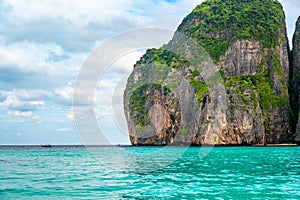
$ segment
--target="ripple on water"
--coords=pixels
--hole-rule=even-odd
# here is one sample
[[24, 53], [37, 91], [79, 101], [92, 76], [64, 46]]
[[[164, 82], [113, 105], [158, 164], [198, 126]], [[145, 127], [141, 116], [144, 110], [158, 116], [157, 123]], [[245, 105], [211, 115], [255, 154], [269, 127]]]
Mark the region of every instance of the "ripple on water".
[[[128, 199], [133, 198], [137, 199], [158, 198], [169, 199], [173, 198], [192, 199], [196, 198], [207, 199], [300, 199], [300, 147], [268, 148], [261, 147], [257, 148], [243, 147], [215, 148], [205, 157], [199, 157], [199, 148], [189, 148], [179, 159], [164, 166], [166, 160], [171, 160], [182, 153], [182, 149], [176, 147], [167, 149], [162, 153], [154, 154], [162, 148], [144, 148], [129, 148], [124, 151], [118, 151], [108, 148], [95, 148], [89, 151], [83, 148], [53, 148], [45, 150], [38, 148], [13, 148], [1, 149], [0, 154], [0, 199], [52, 198], [65, 199], [83, 198], [98, 199]], [[161, 165], [165, 167], [154, 171], [146, 172], [139, 169], [150, 169]], [[156, 155], [145, 161], [141, 155], [150, 155], [149, 153]], [[135, 159], [134, 154], [140, 154]]]

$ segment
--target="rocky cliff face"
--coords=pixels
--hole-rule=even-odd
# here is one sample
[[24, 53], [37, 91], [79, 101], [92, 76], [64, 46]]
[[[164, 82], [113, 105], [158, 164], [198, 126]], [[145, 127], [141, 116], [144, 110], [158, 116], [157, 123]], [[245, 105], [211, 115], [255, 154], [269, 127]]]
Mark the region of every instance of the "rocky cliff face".
[[290, 103], [294, 105], [293, 112], [294, 110], [294, 117], [296, 123], [298, 121], [296, 129], [296, 136], [295, 141], [300, 144], [300, 120], [299, 115], [300, 107], [299, 109], [300, 103], [299, 104], [300, 100], [299, 94], [300, 88], [300, 17], [299, 17], [296, 24], [296, 30], [294, 34], [293, 41], [292, 61], [292, 73], [293, 89], [291, 93], [292, 97], [292, 103]]
[[283, 9], [278, 2], [271, 0], [262, 0], [242, 1], [237, 4], [235, 0], [207, 0], [196, 8], [185, 18], [170, 42], [159, 49], [151, 49], [135, 64], [134, 70], [129, 78], [124, 95], [124, 103], [125, 113], [128, 124], [131, 142], [135, 145], [149, 145], [186, 144], [201, 145], [205, 144], [214, 145], [245, 145], [269, 143], [285, 143], [290, 135], [288, 81], [289, 74], [288, 43]]

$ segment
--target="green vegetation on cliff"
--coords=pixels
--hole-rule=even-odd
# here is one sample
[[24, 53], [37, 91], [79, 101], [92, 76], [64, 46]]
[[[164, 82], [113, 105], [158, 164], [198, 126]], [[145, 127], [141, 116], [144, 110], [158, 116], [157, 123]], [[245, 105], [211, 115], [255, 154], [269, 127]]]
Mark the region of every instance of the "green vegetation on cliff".
[[[130, 111], [133, 118], [138, 126], [145, 126], [149, 124], [150, 122], [148, 116], [148, 111], [150, 110], [145, 109], [145, 104], [149, 104], [149, 108], [150, 106], [154, 105], [154, 103], [153, 98], [150, 102], [148, 97], [152, 96], [156, 92], [160, 94], [161, 96], [165, 96], [170, 92], [170, 88], [164, 88], [159, 84], [146, 84], [136, 89], [131, 96], [130, 101]], [[162, 91], [163, 89], [163, 95], [162, 93], [161, 95]]]
[[[230, 45], [235, 41], [239, 39], [246, 39], [257, 40], [261, 42], [263, 48], [269, 48], [278, 46], [278, 29], [284, 29], [285, 16], [281, 4], [275, 0], [208, 0], [197, 6], [187, 17], [186, 17], [178, 28], [178, 32], [181, 32], [197, 41], [200, 45], [204, 47], [214, 61], [218, 62], [220, 56], [224, 54]], [[160, 71], [168, 71], [165, 69], [171, 67], [177, 69], [191, 65], [186, 60], [173, 53], [162, 48], [158, 49], [149, 49], [137, 64], [150, 64], [159, 65], [165, 68]], [[199, 101], [202, 97], [203, 93], [209, 91], [205, 83], [197, 81], [192, 78], [190, 83], [197, 93], [196, 96]], [[282, 79], [284, 75], [282, 71], [278, 66], [278, 58], [274, 57], [273, 60], [273, 65], [276, 70], [276, 72]], [[158, 80], [164, 79], [162, 75], [158, 74]]]
[[158, 66], [159, 65], [166, 67], [170, 67], [171, 66], [174, 68], [178, 68], [183, 67], [189, 65], [189, 63], [185, 60], [180, 57], [174, 53], [163, 48], [158, 48], [160, 49], [151, 48], [153, 49], [148, 49], [144, 55], [136, 64], [136, 65], [145, 64], [150, 64]]
[[[183, 86], [181, 79], [189, 80], [184, 85], [189, 85], [189, 89], [185, 91], [180, 88], [176, 91], [182, 96], [183, 101], [189, 101], [185, 108], [189, 108], [197, 101], [201, 115], [195, 114], [180, 127], [178, 133], [187, 137], [191, 127], [201, 135], [205, 128], [211, 122], [203, 120], [221, 117], [219, 116], [208, 116], [210, 111], [205, 109], [215, 109], [210, 106], [214, 103], [209, 93], [213, 86], [224, 83], [228, 96], [228, 107], [234, 110], [235, 116], [227, 116], [226, 125], [230, 133], [236, 137], [231, 142], [235, 144], [250, 143], [276, 143], [285, 141], [289, 137], [288, 114], [290, 108], [288, 96], [287, 77], [288, 63], [287, 48], [288, 42], [286, 36], [284, 11], [280, 3], [276, 0], [207, 0], [195, 8], [183, 21], [179, 27], [174, 37], [169, 43], [158, 49], [149, 49], [135, 65], [135, 74], [129, 78], [128, 86], [137, 86], [130, 98], [129, 105], [130, 115], [139, 128], [150, 124], [147, 109], [153, 103], [149, 99], [153, 98], [153, 91], [165, 93]], [[200, 127], [187, 125], [192, 122], [192, 117], [199, 120]], [[195, 46], [183, 41], [191, 38], [196, 44]], [[299, 40], [299, 29], [295, 34], [294, 42]], [[241, 133], [237, 134], [233, 126], [237, 126]], [[198, 135], [195, 139], [200, 144], [202, 139]], [[249, 123], [248, 130], [243, 127], [243, 123]], [[146, 83], [158, 83], [153, 85], [142, 85]], [[224, 133], [225, 141], [230, 137]], [[182, 112], [183, 116], [190, 115], [187, 113]], [[180, 39], [181, 32], [185, 36]], [[226, 57], [220, 61], [221, 55]], [[237, 41], [232, 48], [228, 48]], [[253, 136], [255, 132], [260, 135]], [[210, 69], [216, 70], [211, 73]], [[202, 57], [210, 58], [206, 60]]]
[[219, 61], [220, 56], [224, 54], [228, 47], [235, 41], [239, 39], [250, 39], [259, 41], [267, 48], [273, 47], [278, 45], [278, 28], [284, 29], [284, 24], [285, 16], [281, 4], [274, 0], [207, 0], [195, 8], [183, 21], [179, 27], [178, 31], [196, 39], [207, 51], [215, 62]]
[[251, 100], [246, 98], [244, 93], [246, 89], [250, 89], [253, 91], [251, 92], [256, 91], [258, 95], [258, 99], [255, 97], [257, 96], [252, 93], [251, 94], [251, 99], [254, 103], [254, 105], [258, 105], [254, 102], [258, 101], [260, 105], [263, 110], [268, 110], [271, 106], [274, 107], [280, 107], [285, 105], [289, 102], [288, 101], [285, 97], [275, 95], [274, 91], [272, 89], [272, 84], [270, 80], [262, 75], [243, 75], [239, 76], [235, 76], [227, 77], [226, 80], [226, 85], [228, 88], [233, 87], [235, 88], [237, 93], [237, 97], [241, 99], [245, 102], [247, 102]]
[[296, 25], [296, 29], [293, 37], [293, 42], [295, 46], [296, 42], [298, 45], [300, 42], [300, 17], [299, 15]]

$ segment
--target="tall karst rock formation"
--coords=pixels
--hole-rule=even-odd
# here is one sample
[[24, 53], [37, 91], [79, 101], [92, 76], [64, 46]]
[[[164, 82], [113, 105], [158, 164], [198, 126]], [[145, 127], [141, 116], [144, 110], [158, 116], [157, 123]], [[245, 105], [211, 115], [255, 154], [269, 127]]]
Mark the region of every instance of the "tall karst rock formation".
[[207, 0], [195, 8], [183, 21], [170, 42], [158, 49], [149, 49], [135, 65], [133, 71], [128, 80], [124, 96], [124, 107], [129, 130], [131, 143], [135, 145], [166, 145], [170, 144], [217, 145], [244, 145], [286, 142], [290, 136], [289, 113], [290, 109], [288, 92], [289, 62], [288, 54], [289, 50], [285, 22], [285, 16], [281, 4], [273, 0], [253, 0], [249, 1], [235, 0]]
[[295, 138], [296, 136], [295, 140], [299, 145], [300, 143], [300, 120], [299, 116], [300, 106], [300, 98], [299, 94], [300, 88], [300, 17], [299, 17], [296, 24], [296, 30], [293, 37], [293, 48], [291, 57], [292, 57], [291, 69], [292, 83], [292, 89], [290, 90], [291, 100], [291, 105], [293, 109], [293, 115], [291, 119], [292, 125], [295, 125], [296, 131]]

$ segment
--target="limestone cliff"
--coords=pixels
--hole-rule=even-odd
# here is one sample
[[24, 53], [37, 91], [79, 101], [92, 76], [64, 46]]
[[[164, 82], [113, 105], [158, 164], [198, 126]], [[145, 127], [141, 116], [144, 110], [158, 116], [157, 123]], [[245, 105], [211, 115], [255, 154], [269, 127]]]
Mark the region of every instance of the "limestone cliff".
[[291, 100], [292, 98], [291, 104], [295, 107], [293, 107], [295, 124], [297, 124], [296, 135], [295, 141], [300, 144], [300, 120], [299, 115], [300, 107], [299, 109], [300, 103], [299, 104], [300, 100], [299, 94], [300, 88], [300, 17], [299, 17], [296, 24], [296, 30], [293, 37], [293, 42], [292, 61], [292, 80], [293, 88], [291, 92]]
[[280, 3], [273, 0], [255, 0], [247, 1], [225, 0], [208, 0], [195, 8], [182, 22], [171, 41], [159, 49], [149, 49], [136, 64], [127, 84], [124, 96], [124, 107], [132, 145], [149, 145], [186, 144], [201, 145], [205, 144], [214, 145], [244, 145], [286, 142], [290, 135], [288, 82], [289, 72], [288, 42], [287, 38], [284, 13]]

